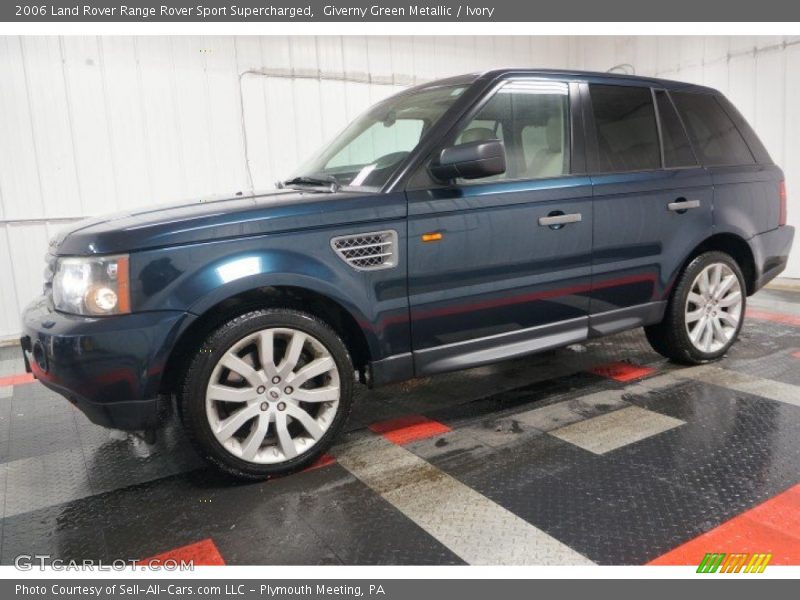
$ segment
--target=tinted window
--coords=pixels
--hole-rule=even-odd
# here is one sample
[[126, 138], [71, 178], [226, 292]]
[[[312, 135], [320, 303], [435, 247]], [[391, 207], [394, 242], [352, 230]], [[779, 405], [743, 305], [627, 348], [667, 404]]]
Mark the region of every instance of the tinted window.
[[696, 153], [704, 165], [731, 165], [752, 164], [754, 159], [744, 140], [732, 121], [712, 95], [681, 92], [670, 92], [685, 124]]
[[690, 166], [696, 166], [697, 162], [693, 153], [687, 136], [674, 107], [664, 91], [656, 91], [656, 102], [658, 109], [662, 135], [665, 167], [670, 168]]
[[599, 147], [599, 171], [634, 171], [660, 168], [661, 162], [657, 126], [650, 88], [598, 85], [590, 85], [590, 90]]
[[498, 138], [504, 142], [507, 160], [507, 169], [504, 174], [479, 180], [530, 179], [560, 176], [569, 173], [570, 160], [569, 133], [568, 86], [560, 82], [509, 82], [499, 90], [459, 134], [456, 143]]

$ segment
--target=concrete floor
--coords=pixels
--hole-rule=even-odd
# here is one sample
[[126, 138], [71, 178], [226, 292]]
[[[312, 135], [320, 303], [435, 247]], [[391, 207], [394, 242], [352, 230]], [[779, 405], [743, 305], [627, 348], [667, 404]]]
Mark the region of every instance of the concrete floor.
[[0, 348], [0, 563], [9, 565], [18, 554], [41, 553], [64, 559], [139, 559], [167, 552], [184, 553], [210, 563], [247, 564], [585, 564], [699, 563], [706, 551], [770, 552], [773, 564], [800, 564], [800, 307], [800, 291], [771, 289], [753, 296], [741, 338], [727, 357], [711, 366], [687, 368], [670, 364], [652, 351], [639, 330], [506, 363], [412, 381], [372, 391], [360, 388], [347, 433], [325, 461], [303, 473], [263, 483], [237, 484], [207, 468], [188, 445], [178, 424], [171, 422], [154, 444], [96, 427], [61, 398], [37, 383], [8, 384], [24, 370], [16, 348]]

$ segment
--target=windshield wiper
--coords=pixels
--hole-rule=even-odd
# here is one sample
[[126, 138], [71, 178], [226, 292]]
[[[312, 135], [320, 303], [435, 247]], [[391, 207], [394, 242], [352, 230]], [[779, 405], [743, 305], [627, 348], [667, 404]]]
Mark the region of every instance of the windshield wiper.
[[335, 177], [328, 175], [314, 175], [310, 176], [300, 176], [284, 181], [280, 182], [280, 187], [291, 186], [310, 186], [323, 187], [334, 193], [339, 190], [340, 185], [338, 181]]

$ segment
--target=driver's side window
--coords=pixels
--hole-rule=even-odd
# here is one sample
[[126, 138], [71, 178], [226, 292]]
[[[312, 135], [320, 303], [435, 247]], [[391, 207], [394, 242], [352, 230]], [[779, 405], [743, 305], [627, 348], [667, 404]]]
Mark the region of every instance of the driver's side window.
[[473, 182], [554, 177], [569, 173], [570, 166], [569, 127], [569, 88], [565, 82], [539, 81], [512, 81], [500, 88], [461, 132], [456, 139], [456, 144], [493, 139], [504, 141], [507, 167], [505, 173]]

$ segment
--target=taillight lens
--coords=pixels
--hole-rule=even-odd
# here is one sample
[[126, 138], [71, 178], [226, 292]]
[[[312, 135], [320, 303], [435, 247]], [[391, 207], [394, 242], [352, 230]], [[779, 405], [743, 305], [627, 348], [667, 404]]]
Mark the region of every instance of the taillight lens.
[[785, 181], [781, 181], [779, 187], [779, 226], [783, 226], [787, 224], [787, 193]]

